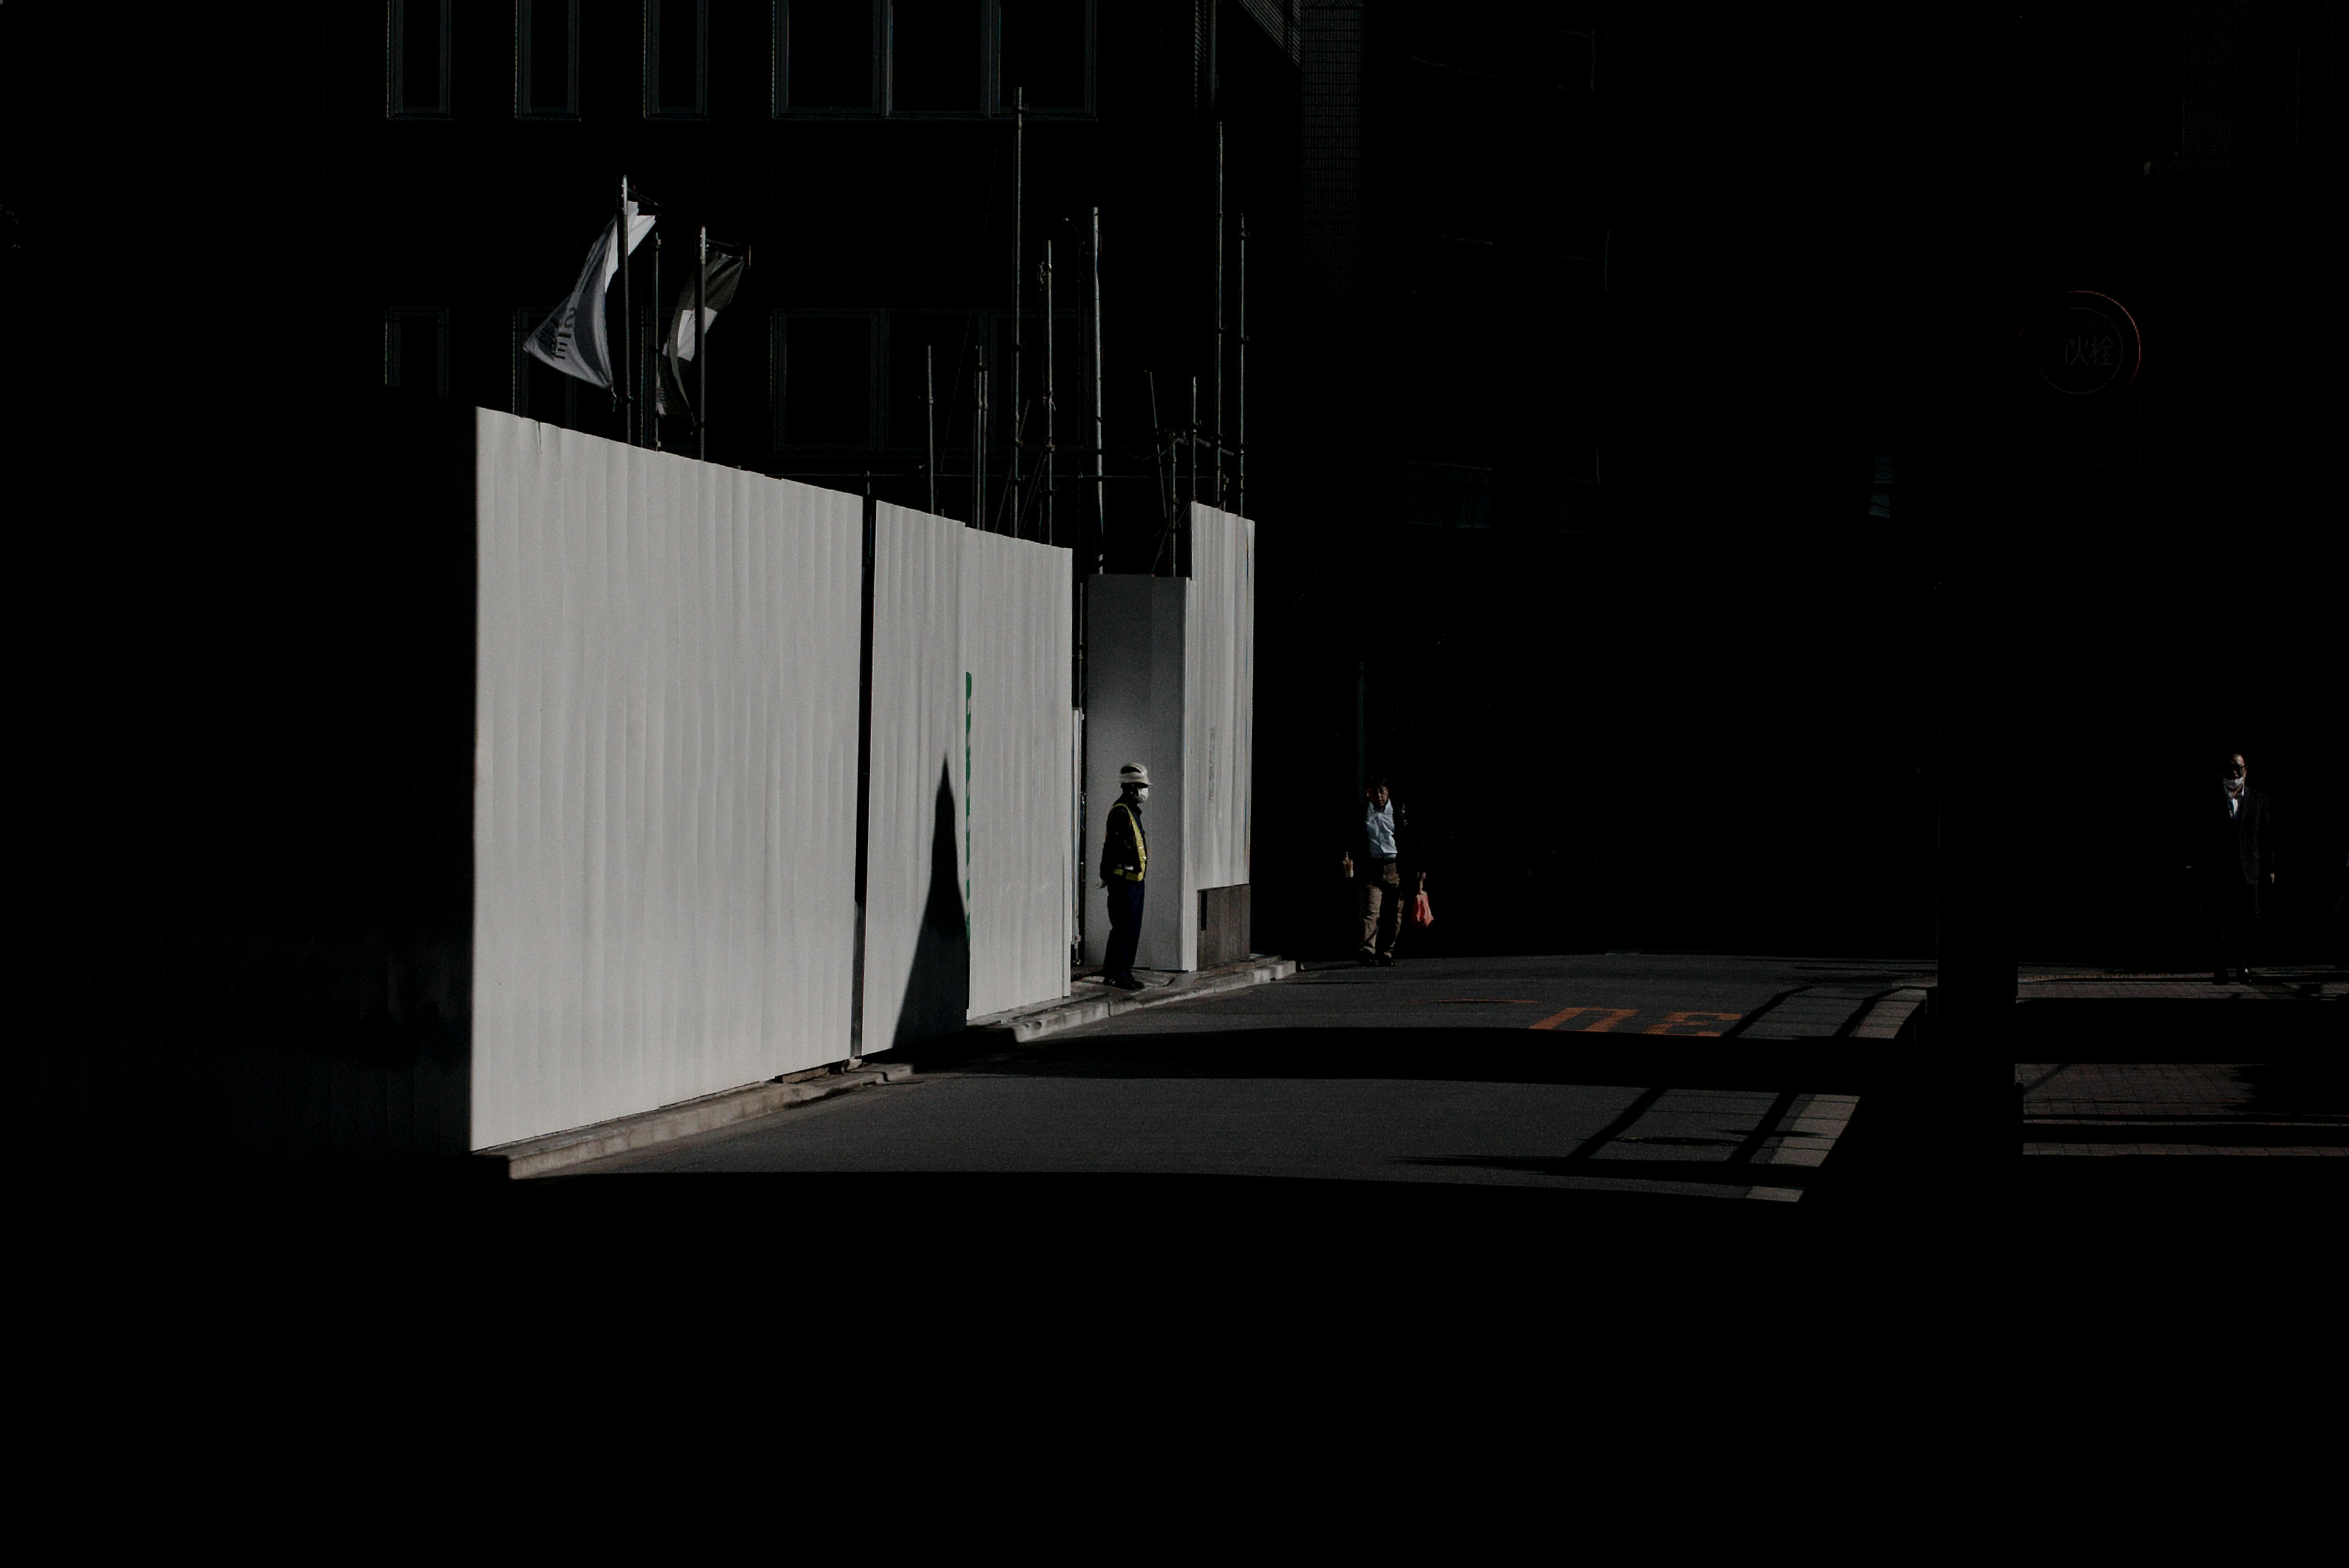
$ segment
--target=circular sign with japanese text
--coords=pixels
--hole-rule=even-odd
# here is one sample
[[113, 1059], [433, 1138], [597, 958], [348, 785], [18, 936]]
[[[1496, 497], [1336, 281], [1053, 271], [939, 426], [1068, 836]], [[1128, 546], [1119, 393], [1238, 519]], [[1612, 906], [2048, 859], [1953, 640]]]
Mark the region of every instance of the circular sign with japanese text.
[[2134, 380], [2142, 360], [2142, 345], [2135, 321], [2127, 309], [2110, 296], [2079, 289], [2064, 295], [2060, 320], [2040, 345], [2038, 370], [2043, 379], [2054, 390], [2067, 396], [2083, 397], [2122, 390]]

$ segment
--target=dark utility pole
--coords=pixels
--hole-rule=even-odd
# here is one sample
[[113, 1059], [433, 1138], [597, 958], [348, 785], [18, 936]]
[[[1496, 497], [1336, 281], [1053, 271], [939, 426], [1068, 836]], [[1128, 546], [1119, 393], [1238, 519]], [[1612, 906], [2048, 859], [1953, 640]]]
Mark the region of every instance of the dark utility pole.
[[627, 378], [633, 355], [629, 352], [634, 327], [629, 283], [629, 241], [628, 183], [625, 174], [620, 177], [616, 212], [616, 236], [619, 292], [618, 319], [620, 327], [614, 364], [610, 367], [613, 395], [621, 418], [623, 441], [635, 445], [635, 401], [630, 394]]
[[1190, 379], [1190, 400], [1186, 448], [1189, 457], [1186, 501], [1178, 516], [1175, 576], [1185, 576], [1189, 556], [1191, 508], [1197, 501], [1196, 457], [1201, 437], [1199, 418], [1198, 379], [1195, 374]]
[[988, 403], [984, 350], [983, 347], [978, 350], [974, 379], [972, 495], [971, 527], [986, 527], [986, 485], [985, 459]]
[[[651, 296], [646, 309], [647, 326], [642, 341], [656, 346], [652, 353], [643, 357], [648, 366], [659, 350], [658, 312], [661, 295], [661, 273], [662, 234], [657, 231], [652, 235], [653, 257]], [[660, 421], [653, 406], [653, 390], [649, 375], [639, 373], [638, 389], [649, 410], [646, 421], [649, 445], [657, 451], [661, 449]]]
[[1154, 441], [1154, 463], [1157, 492], [1161, 504], [1162, 524], [1154, 545], [1149, 571], [1154, 576], [1174, 530], [1174, 503], [1171, 492], [1176, 481], [1169, 472], [1172, 456], [1169, 432], [1162, 426], [1155, 395], [1154, 370], [1145, 371]]
[[1091, 307], [1092, 350], [1092, 402], [1096, 502], [1095, 530], [1089, 559], [1077, 563], [1081, 574], [1099, 570], [1106, 536], [1104, 397], [1100, 275], [1100, 215], [1098, 206], [1092, 209], [1091, 279]]
[[1024, 421], [1022, 404], [1022, 304], [1024, 297], [1024, 277], [1022, 272], [1022, 237], [1024, 150], [1024, 87], [1015, 91], [1014, 201], [1013, 204], [1014, 286], [1011, 304], [1013, 332], [1010, 399], [1007, 411], [1010, 421], [1010, 465], [1007, 493], [1011, 511], [1010, 524], [1015, 534], [1019, 529]]
[[[2028, 653], [2044, 634], [2029, 621], [2017, 586], [2032, 567], [2035, 545], [2062, 525], [2023, 451], [2023, 383], [2016, 348], [2015, 300], [2027, 290], [2035, 253], [2010, 243], [2012, 192], [2039, 152], [2029, 147], [1948, 142], [1902, 168], [1919, 184], [1905, 204], [1918, 217], [1904, 237], [1908, 259], [1901, 298], [1948, 302], [1936, 317], [1940, 351], [1901, 361], [1900, 495], [1927, 546], [1936, 799], [1936, 980], [1918, 1049], [1900, 1069], [1911, 1076], [1915, 1154], [1930, 1187], [1959, 1199], [2020, 1150], [2008, 1049], [2014, 1031], [2019, 961], [2018, 915], [2030, 886], [2015, 780], [2033, 765]], [[1937, 84], [1944, 98], [1916, 111], [1943, 110], [2006, 67], [1986, 57]]]
[[708, 421], [707, 373], [708, 354], [706, 331], [708, 321], [706, 300], [709, 265], [709, 244], [706, 225], [698, 229], [695, 311], [693, 325], [697, 382], [694, 412], [697, 439], [697, 457], [706, 462]]
[[1056, 480], [1054, 459], [1056, 452], [1053, 296], [1053, 242], [1046, 241], [1043, 278], [1045, 344], [1044, 380], [1045, 448], [1043, 462], [1042, 541], [1049, 545], [1054, 543], [1054, 510]]

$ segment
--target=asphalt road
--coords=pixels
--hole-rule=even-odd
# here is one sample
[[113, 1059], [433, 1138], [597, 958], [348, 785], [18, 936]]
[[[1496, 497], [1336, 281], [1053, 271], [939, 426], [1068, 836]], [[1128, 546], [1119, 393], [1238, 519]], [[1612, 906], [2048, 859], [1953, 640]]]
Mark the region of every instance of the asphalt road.
[[1692, 1204], [1797, 1198], [1840, 1174], [1803, 1156], [1832, 1146], [1894, 1049], [1881, 1042], [1785, 1044], [1754, 1036], [1749, 1023], [1806, 1002], [1849, 1014], [1867, 997], [1930, 973], [1919, 963], [1837, 963], [1813, 960], [1623, 954], [1537, 958], [1440, 959], [1388, 969], [1319, 966], [1279, 982], [1137, 1012], [942, 1070], [533, 1182], [566, 1189], [664, 1176], [893, 1178], [900, 1193], [957, 1176], [1056, 1189], [1055, 1202], [1105, 1182], [1149, 1188], [1154, 1202], [1234, 1187], [1517, 1189]]

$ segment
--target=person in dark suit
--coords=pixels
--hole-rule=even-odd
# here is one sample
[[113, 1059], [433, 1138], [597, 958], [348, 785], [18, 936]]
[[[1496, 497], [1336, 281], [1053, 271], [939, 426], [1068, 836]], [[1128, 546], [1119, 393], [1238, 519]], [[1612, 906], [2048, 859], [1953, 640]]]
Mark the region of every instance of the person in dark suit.
[[2213, 983], [2228, 983], [2238, 971], [2241, 978], [2258, 978], [2249, 968], [2238, 968], [2255, 956], [2261, 914], [2261, 893], [2275, 882], [2275, 836], [2269, 796], [2249, 786], [2244, 754], [2231, 752], [2224, 756], [2220, 796], [2207, 806], [2199, 858], [2214, 948]]

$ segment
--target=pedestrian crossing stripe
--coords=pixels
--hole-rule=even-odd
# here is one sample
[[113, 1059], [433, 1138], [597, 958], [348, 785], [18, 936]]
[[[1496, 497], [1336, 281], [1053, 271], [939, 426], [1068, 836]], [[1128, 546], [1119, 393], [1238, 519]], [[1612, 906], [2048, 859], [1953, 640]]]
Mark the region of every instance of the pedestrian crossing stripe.
[[1582, 1026], [1575, 1032], [1608, 1032], [1623, 1020], [1635, 1015], [1638, 1010], [1626, 1008], [1600, 1009], [1588, 1006], [1576, 1006], [1562, 1010], [1528, 1026], [1532, 1030], [1557, 1030], [1568, 1022], [1588, 1012], [1600, 1012], [1609, 1015], [1600, 1020]]
[[[1740, 1012], [1706, 1010], [1675, 1010], [1665, 1012], [1660, 1022], [1630, 1033], [1650, 1035], [1682, 1037], [1719, 1037], [1726, 1026], [1734, 1023], [1745, 1015]], [[1603, 1008], [1587, 1005], [1566, 1008], [1527, 1026], [1534, 1030], [1598, 1033], [1616, 1032], [1618, 1024], [1638, 1015], [1640, 1010], [1628, 1008]], [[1573, 1021], [1588, 1013], [1604, 1014], [1589, 1023], [1568, 1030]], [[1709, 1023], [1722, 1027], [1705, 1027]]]

